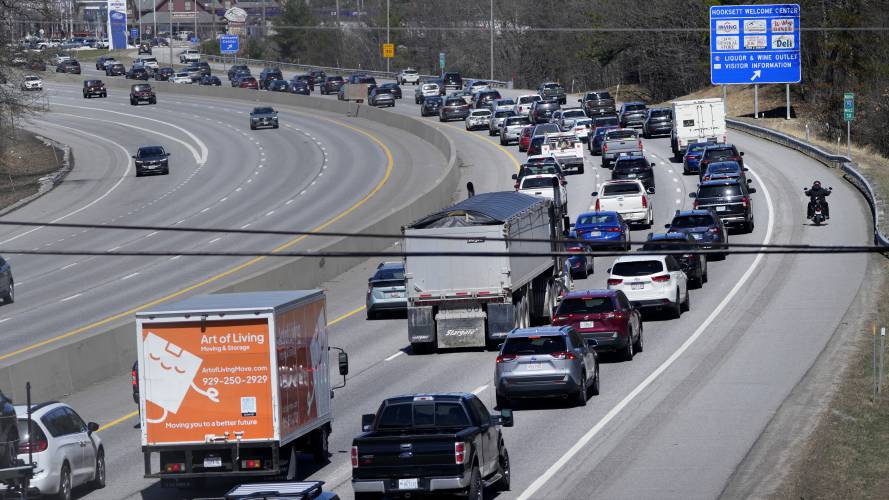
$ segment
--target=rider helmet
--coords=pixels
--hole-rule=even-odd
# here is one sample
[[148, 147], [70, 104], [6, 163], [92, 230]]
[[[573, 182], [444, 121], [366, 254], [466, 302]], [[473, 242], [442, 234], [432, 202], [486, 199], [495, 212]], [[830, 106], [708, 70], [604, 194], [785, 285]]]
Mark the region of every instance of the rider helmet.
[[821, 183], [819, 180], [815, 180], [813, 184], [813, 188], [821, 188]]

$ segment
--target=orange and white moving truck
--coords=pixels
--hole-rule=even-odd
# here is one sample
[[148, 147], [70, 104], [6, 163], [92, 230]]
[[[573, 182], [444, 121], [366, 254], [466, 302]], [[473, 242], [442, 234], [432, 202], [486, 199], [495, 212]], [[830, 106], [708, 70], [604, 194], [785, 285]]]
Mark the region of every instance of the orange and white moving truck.
[[[138, 379], [142, 445], [146, 477], [161, 478], [163, 486], [188, 486], [199, 478], [243, 476], [295, 476], [297, 453], [311, 453], [319, 463], [327, 459], [328, 438], [332, 423], [331, 405], [332, 389], [330, 379], [325, 294], [320, 290], [201, 295], [137, 313]], [[348, 372], [348, 358], [341, 350], [338, 358], [341, 376]]]

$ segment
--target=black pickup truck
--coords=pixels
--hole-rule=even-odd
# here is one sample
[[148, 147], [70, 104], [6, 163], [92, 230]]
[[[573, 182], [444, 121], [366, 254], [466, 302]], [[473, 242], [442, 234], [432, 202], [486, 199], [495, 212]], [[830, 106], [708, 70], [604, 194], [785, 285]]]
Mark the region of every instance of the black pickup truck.
[[352, 483], [356, 500], [378, 499], [384, 496], [410, 496], [415, 493], [436, 492], [461, 493], [474, 500], [483, 498], [484, 487], [493, 487], [506, 492], [510, 486], [510, 462], [500, 427], [511, 427], [513, 423], [512, 413], [507, 408], [492, 416], [478, 397], [470, 393], [440, 393], [407, 395], [385, 399], [376, 414], [362, 415], [362, 433], [353, 439], [351, 457], [353, 470]]

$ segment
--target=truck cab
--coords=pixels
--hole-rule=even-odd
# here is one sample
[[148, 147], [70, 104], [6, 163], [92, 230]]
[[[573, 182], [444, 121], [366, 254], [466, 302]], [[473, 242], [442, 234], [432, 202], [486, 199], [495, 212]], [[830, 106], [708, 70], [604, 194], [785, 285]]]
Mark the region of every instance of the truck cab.
[[476, 395], [469, 393], [407, 394], [384, 400], [375, 414], [362, 415], [362, 433], [354, 438], [351, 446], [352, 482], [356, 500], [380, 495], [437, 492], [462, 493], [471, 498], [479, 498], [483, 488], [493, 486], [500, 490], [509, 490], [511, 474], [509, 457], [500, 428], [513, 426], [512, 411], [507, 409], [492, 415]]

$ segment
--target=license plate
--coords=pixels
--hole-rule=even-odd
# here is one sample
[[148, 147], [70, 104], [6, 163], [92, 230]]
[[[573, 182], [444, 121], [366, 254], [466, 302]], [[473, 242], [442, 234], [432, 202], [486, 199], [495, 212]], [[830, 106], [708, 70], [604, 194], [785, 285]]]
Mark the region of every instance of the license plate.
[[692, 233], [693, 238], [696, 239], [702, 239], [703, 237], [703, 235], [699, 233]]
[[636, 174], [634, 174], [630, 173], [632, 174], [628, 174], [628, 178], [636, 178]]
[[217, 468], [222, 467], [222, 461], [221, 457], [206, 457], [203, 462], [204, 468]]
[[398, 298], [402, 296], [401, 292], [391, 292], [387, 294], [388, 296], [389, 297], [394, 298]]
[[727, 210], [727, 207], [723, 206], [717, 206], [716, 209], [717, 212], [723, 212]]
[[644, 283], [631, 283], [631, 290], [640, 290], [644, 288]]
[[528, 363], [526, 366], [528, 371], [529, 370], [542, 370], [543, 368], [543, 364], [541, 363]]
[[594, 322], [592, 321], [581, 321], [580, 324], [580, 328], [586, 329], [590, 328], [594, 328]]
[[590, 231], [589, 234], [591, 236], [602, 236], [602, 232], [600, 231]]
[[398, 489], [402, 490], [417, 489], [419, 488], [418, 482], [418, 478], [412, 478], [408, 479], [398, 479]]

